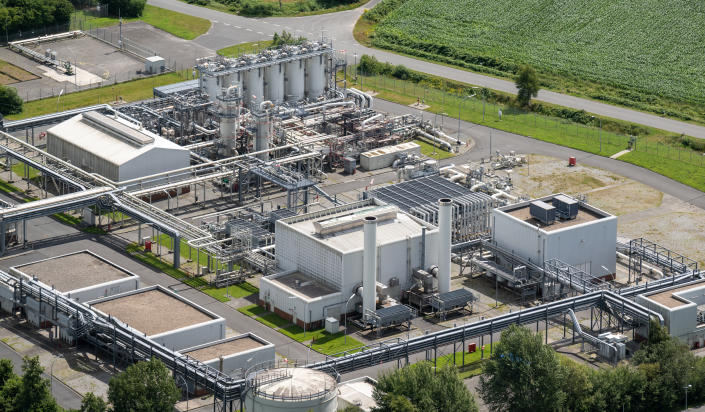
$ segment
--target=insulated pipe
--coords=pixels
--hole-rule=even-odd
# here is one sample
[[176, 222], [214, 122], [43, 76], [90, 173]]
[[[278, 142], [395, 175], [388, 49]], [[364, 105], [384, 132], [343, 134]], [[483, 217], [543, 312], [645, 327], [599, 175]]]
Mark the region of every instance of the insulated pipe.
[[451, 289], [450, 273], [451, 267], [451, 209], [452, 201], [448, 198], [443, 198], [439, 200], [439, 231], [438, 264], [438, 287], [439, 293], [448, 293]]
[[368, 315], [368, 313], [374, 313], [376, 309], [377, 249], [376, 239], [377, 223], [377, 218], [374, 216], [368, 216], [364, 218], [364, 239], [363, 262], [363, 285], [362, 289], [363, 303], [363, 321]]

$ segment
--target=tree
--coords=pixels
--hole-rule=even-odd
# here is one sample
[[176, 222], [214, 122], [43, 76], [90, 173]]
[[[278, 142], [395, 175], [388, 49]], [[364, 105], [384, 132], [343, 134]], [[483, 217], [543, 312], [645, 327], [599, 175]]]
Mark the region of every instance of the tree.
[[451, 366], [447, 366], [440, 369], [434, 370], [430, 363], [424, 362], [396, 370], [381, 377], [372, 394], [378, 406], [373, 410], [378, 412], [435, 411], [476, 412], [477, 408], [474, 398], [457, 374], [457, 369]]
[[181, 395], [167, 367], [160, 361], [156, 359], [149, 360], [129, 366], [126, 371], [112, 378], [109, 383], [108, 398], [112, 404], [115, 411], [150, 412], [170, 412]]
[[6, 409], [7, 411], [28, 412], [28, 411], [45, 412], [60, 411], [61, 409], [51, 395], [49, 390], [50, 386], [50, 381], [42, 376], [44, 370], [39, 361], [39, 357], [24, 357], [22, 366], [23, 374], [22, 378], [15, 379], [11, 378], [6, 384], [4, 388], [9, 387], [8, 393], [2, 393], [12, 399], [12, 409]]
[[0, 85], [0, 114], [4, 115], [20, 113], [22, 111], [23, 103], [22, 99], [19, 96], [15, 88]]
[[543, 344], [541, 335], [532, 333], [527, 329], [514, 325], [505, 330], [490, 359], [485, 363], [480, 381], [479, 391], [483, 400], [492, 410], [505, 411], [547, 411], [560, 410], [565, 400], [565, 394], [562, 390], [564, 375], [557, 355], [553, 349]]
[[97, 396], [91, 392], [89, 392], [83, 397], [81, 405], [80, 412], [106, 412], [108, 407], [107, 408], [107, 404], [101, 397]]
[[517, 99], [518, 103], [522, 106], [526, 106], [529, 104], [531, 97], [536, 97], [540, 88], [539, 85], [539, 79], [534, 69], [528, 65], [520, 66], [517, 74], [516, 83], [515, 83], [518, 90]]

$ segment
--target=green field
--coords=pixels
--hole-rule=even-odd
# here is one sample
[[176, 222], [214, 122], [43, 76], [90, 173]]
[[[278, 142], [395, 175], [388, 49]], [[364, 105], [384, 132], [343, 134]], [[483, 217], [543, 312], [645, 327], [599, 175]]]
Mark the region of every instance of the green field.
[[630, 2], [609, 0], [578, 0], [574, 2], [535, 0], [518, 1], [508, 0], [384, 0], [366, 19], [378, 25], [364, 33], [357, 32], [358, 40], [368, 39], [374, 46], [494, 75], [511, 77], [519, 64], [531, 64], [540, 72], [543, 87], [689, 120], [705, 121], [705, 86], [703, 48], [705, 33], [702, 26], [705, 3], [686, 0], [639, 0]]
[[[138, 18], [123, 18], [123, 23], [127, 23], [140, 20], [155, 27], [165, 31], [183, 39], [191, 40], [207, 32], [210, 28], [211, 24], [209, 20], [149, 5], [146, 5], [142, 16]], [[97, 28], [118, 25], [119, 19], [115, 17], [94, 17], [87, 14], [82, 11], [77, 11], [72, 17], [71, 24], [73, 29], [87, 30], [90, 28]]]
[[272, 42], [270, 39], [265, 41], [253, 42], [242, 43], [227, 47], [217, 50], [217, 54], [228, 57], [237, 57], [243, 54], [254, 54], [258, 53], [263, 49], [265, 49], [271, 46]]

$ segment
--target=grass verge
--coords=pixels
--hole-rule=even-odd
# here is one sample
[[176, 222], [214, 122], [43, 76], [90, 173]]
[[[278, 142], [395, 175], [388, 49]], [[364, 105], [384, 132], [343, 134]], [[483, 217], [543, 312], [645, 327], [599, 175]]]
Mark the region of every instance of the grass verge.
[[[457, 366], [460, 379], [466, 379], [478, 375], [482, 373], [482, 365], [490, 356], [491, 345], [487, 344], [485, 348], [484, 358], [482, 358], [482, 353], [479, 348], [474, 352], [457, 352], [454, 354], [450, 354], [439, 357], [436, 360], [436, 366], [440, 368], [447, 365]], [[434, 361], [428, 361], [432, 363]]]
[[[189, 70], [168, 73], [157, 76], [120, 83], [63, 95], [60, 100], [61, 110], [68, 110], [87, 106], [115, 101], [117, 96], [121, 97], [126, 102], [148, 99], [153, 97], [152, 88], [187, 80], [190, 74]], [[24, 103], [22, 112], [15, 115], [7, 116], [7, 120], [17, 120], [57, 112], [57, 98], [52, 97]]]
[[[192, 261], [197, 259], [200, 266], [208, 266], [210, 270], [223, 269], [227, 267], [214, 259], [209, 259], [209, 254], [203, 251], [199, 252], [196, 248], [192, 248], [185, 239], [180, 239], [180, 255], [183, 257]], [[161, 234], [158, 240], [161, 245], [168, 248], [173, 249], [173, 240], [169, 235]], [[232, 270], [237, 270], [241, 267], [238, 265], [234, 265]]]
[[337, 355], [345, 351], [349, 353], [355, 352], [364, 346], [363, 343], [350, 336], [345, 337], [344, 332], [339, 332], [335, 334], [330, 334], [322, 328], [304, 331], [304, 329], [280, 317], [274, 313], [268, 312], [263, 308], [258, 305], [254, 304], [237, 309], [242, 313], [279, 332], [298, 342], [304, 343], [308, 343], [313, 350], [325, 355]]
[[[411, 81], [383, 76], [359, 76], [356, 82], [348, 75], [349, 83], [364, 90], [374, 90], [379, 98], [406, 105], [414, 103], [421, 99], [430, 107], [426, 110], [432, 113], [446, 113], [448, 117], [457, 119], [458, 115], [466, 121], [603, 156], [609, 156], [628, 148], [630, 137], [622, 134], [557, 117], [548, 116], [526, 111], [507, 105], [490, 104], [475, 98], [464, 98], [452, 93], [433, 88], [428, 84], [419, 84]], [[635, 164], [705, 192], [705, 158], [701, 152], [691, 148], [691, 138], [644, 126], [636, 125], [633, 129], [641, 134], [637, 137], [636, 150], [620, 157], [619, 160]], [[612, 122], [622, 129], [631, 130], [631, 124], [604, 117], [603, 123]], [[441, 78], [433, 78], [432, 84], [440, 83]], [[599, 118], [594, 118], [592, 123], [599, 124]], [[434, 119], [438, 125], [442, 123], [440, 119]], [[560, 112], [560, 106], [552, 109]], [[654, 147], [661, 147], [660, 152]]]
[[[146, 5], [142, 16], [138, 18], [123, 18], [123, 24], [140, 20], [157, 28], [167, 32], [173, 35], [187, 40], [191, 40], [205, 33], [210, 29], [211, 23], [209, 20], [157, 7], [150, 5]], [[99, 28], [113, 26], [119, 24], [119, 19], [115, 17], [94, 17], [78, 10], [72, 17], [71, 25], [74, 30], [80, 29], [87, 30], [90, 28]]]
[[[204, 0], [199, 6], [227, 13], [251, 17], [268, 17], [272, 16], [283, 17], [297, 17], [324, 14], [339, 12], [354, 9], [367, 3], [370, 0], [361, 0], [346, 4], [337, 4], [333, 1], [305, 0], [282, 0], [280, 9], [279, 4], [279, 0], [255, 0], [251, 2], [240, 2], [227, 4], [212, 0]], [[189, 3], [186, 0], [181, 1]]]
[[431, 158], [439, 160], [449, 158], [454, 156], [457, 154], [446, 151], [427, 142], [423, 140], [416, 139], [413, 142], [421, 146], [421, 154]]
[[185, 272], [176, 268], [160, 259], [155, 255], [150, 252], [146, 252], [138, 244], [131, 244], [126, 247], [127, 253], [143, 263], [172, 277], [173, 278], [206, 294], [221, 302], [226, 302], [230, 300], [230, 297], [238, 298], [248, 296], [259, 291], [257, 288], [247, 283], [236, 285], [232, 285], [227, 288], [216, 288], [209, 285], [204, 279], [191, 276]]

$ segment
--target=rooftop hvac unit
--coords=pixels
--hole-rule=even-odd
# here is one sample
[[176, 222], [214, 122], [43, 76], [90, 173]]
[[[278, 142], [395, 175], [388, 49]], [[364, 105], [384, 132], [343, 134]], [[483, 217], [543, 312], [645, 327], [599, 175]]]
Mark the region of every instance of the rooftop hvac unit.
[[552, 205], [556, 208], [557, 212], [562, 218], [570, 219], [574, 219], [578, 216], [579, 205], [578, 201], [567, 196], [563, 195], [556, 195], [552, 201]]
[[538, 220], [546, 225], [550, 225], [554, 223], [556, 218], [556, 208], [542, 201], [537, 200], [530, 203], [530, 213], [531, 217]]

